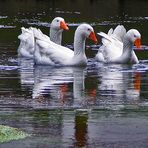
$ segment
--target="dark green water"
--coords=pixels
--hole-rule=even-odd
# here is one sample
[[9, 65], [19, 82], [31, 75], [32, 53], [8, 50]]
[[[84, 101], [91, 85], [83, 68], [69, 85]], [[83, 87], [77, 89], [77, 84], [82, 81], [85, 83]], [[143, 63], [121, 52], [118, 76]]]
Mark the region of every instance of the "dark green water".
[[[16, 127], [32, 135], [31, 137], [21, 140], [15, 141], [11, 141], [7, 143], [1, 143], [0, 147], [14, 148], [67, 147], [103, 147], [108, 148], [117, 147], [144, 148], [148, 147], [147, 141], [148, 133], [148, 51], [148, 32], [147, 28], [148, 24], [148, 1], [144, 0], [113, 0], [111, 1], [105, 0], [23, 0], [1, 0], [0, 3], [0, 124]], [[73, 35], [75, 30], [78, 25], [84, 22], [91, 24], [96, 32], [102, 31], [106, 32], [111, 28], [121, 24], [125, 25], [126, 29], [134, 28], [138, 29], [142, 36], [142, 50], [136, 52], [141, 63], [135, 65], [122, 65], [104, 64], [96, 63], [93, 58], [97, 52], [99, 45], [95, 45], [91, 42], [87, 40], [86, 52], [88, 59], [88, 66], [84, 68], [63, 67], [56, 68], [45, 66], [34, 66], [33, 60], [17, 59], [17, 50], [19, 43], [17, 37], [21, 32], [20, 28], [23, 26], [26, 27], [33, 26], [41, 29], [45, 34], [49, 34], [49, 24], [55, 16], [59, 16], [63, 17], [70, 27], [70, 31], [63, 33], [63, 45], [73, 48]]]

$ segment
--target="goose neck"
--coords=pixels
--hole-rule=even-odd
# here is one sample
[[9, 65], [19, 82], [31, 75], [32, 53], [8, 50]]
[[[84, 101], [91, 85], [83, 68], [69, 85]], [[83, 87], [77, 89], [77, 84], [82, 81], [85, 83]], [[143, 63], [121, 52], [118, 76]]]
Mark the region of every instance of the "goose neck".
[[131, 52], [132, 50], [132, 45], [133, 47], [132, 41], [131, 43], [127, 37], [125, 37], [123, 43], [123, 53], [126, 52]]
[[74, 55], [76, 56], [81, 55], [85, 55], [85, 41], [86, 39], [81, 32], [77, 31], [76, 31], [74, 39]]
[[129, 41], [129, 40], [125, 38], [123, 42], [123, 52], [120, 58], [119, 57], [119, 61], [123, 61], [120, 63], [128, 63], [130, 61], [132, 54], [132, 42]]
[[55, 29], [51, 27], [50, 30], [50, 40], [57, 44], [61, 45], [62, 38], [62, 34], [63, 30], [62, 29], [58, 30], [60, 29]]

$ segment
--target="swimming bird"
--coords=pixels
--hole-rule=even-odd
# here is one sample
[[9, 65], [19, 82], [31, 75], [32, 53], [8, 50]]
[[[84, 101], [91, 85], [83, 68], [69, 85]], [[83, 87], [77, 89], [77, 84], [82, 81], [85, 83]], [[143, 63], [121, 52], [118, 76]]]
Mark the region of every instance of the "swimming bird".
[[134, 43], [138, 49], [139, 48], [141, 47], [141, 36], [138, 30], [134, 29], [130, 29], [127, 33], [125, 29], [122, 25], [119, 25], [119, 27], [118, 25], [114, 31], [111, 28], [108, 33], [109, 34], [106, 34], [102, 32], [98, 33], [102, 38], [102, 44], [103, 44], [99, 49], [97, 54], [95, 58], [96, 58], [97, 61], [107, 63], [137, 63], [139, 62], [137, 57], [135, 53], [132, 48]]
[[[34, 54], [34, 33], [33, 33], [35, 29], [39, 31], [40, 32], [41, 32], [40, 30], [32, 27], [28, 28], [21, 27], [23, 28], [20, 29], [22, 30], [22, 34], [17, 37], [20, 39], [20, 44], [18, 48], [18, 55], [21, 57], [33, 58]], [[69, 29], [64, 19], [60, 17], [56, 17], [56, 19], [55, 17], [51, 23], [50, 28], [50, 40], [56, 43], [57, 44], [61, 45], [62, 38], [62, 34], [63, 30], [69, 30]]]
[[87, 62], [87, 59], [85, 53], [85, 42], [87, 37], [95, 42], [97, 42], [97, 39], [95, 35], [94, 30], [89, 24], [82, 24], [78, 26], [75, 32], [74, 39], [74, 51], [66, 47], [56, 44], [48, 39], [48, 37], [42, 37], [42, 35], [37, 33], [37, 34], [35, 33], [36, 42], [35, 59], [35, 63], [37, 64], [48, 65], [72, 66], [86, 66]]

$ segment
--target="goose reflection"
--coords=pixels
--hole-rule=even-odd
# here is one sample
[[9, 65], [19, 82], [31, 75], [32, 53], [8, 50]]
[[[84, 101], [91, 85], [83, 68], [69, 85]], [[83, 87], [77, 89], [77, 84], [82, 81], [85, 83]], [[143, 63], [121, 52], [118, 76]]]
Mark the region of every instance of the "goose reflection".
[[73, 105], [76, 106], [80, 105], [83, 101], [85, 97], [85, 92], [84, 94], [85, 87], [84, 82], [85, 78], [85, 74], [84, 70], [86, 69], [82, 68], [73, 68], [73, 79], [74, 77], [73, 86], [73, 92], [74, 100]]
[[87, 142], [88, 136], [88, 114], [86, 114], [76, 113], [75, 118], [75, 135], [74, 133], [75, 138], [74, 147], [83, 147], [87, 146], [88, 140]]
[[[52, 106], [55, 105], [60, 105], [58, 104], [53, 104], [58, 100], [62, 105], [65, 101], [66, 95], [68, 95], [68, 92], [70, 88], [70, 86], [73, 81], [72, 69], [67, 67], [60, 67], [54, 68], [56, 67], [40, 66], [36, 66], [34, 70], [34, 79], [35, 77], [34, 85], [33, 89], [32, 98], [41, 100], [44, 98], [48, 99], [48, 102], [52, 102]], [[53, 100], [55, 101], [52, 101]]]
[[54, 107], [65, 106], [70, 108], [73, 107], [75, 108], [93, 106], [91, 107], [104, 108], [119, 109], [123, 108], [127, 105], [131, 105], [135, 106], [139, 103], [141, 79], [141, 73], [136, 70], [130, 65], [109, 65], [105, 64], [103, 65], [99, 65], [95, 69], [91, 69], [89, 73], [88, 67], [59, 67], [37, 66], [33, 67], [31, 61], [27, 61], [23, 60], [21, 63], [20, 73], [22, 88], [25, 89], [29, 87], [32, 94], [32, 101], [34, 106], [39, 106], [41, 105], [49, 107]]
[[59, 67], [55, 68], [46, 66], [36, 66], [35, 69], [34, 77], [35, 79], [33, 91], [33, 98], [37, 98], [44, 95], [46, 97], [45, 95], [50, 94], [51, 97], [56, 98], [58, 98], [62, 101], [60, 102], [64, 102], [64, 98], [67, 92], [71, 90], [74, 91], [73, 95], [70, 97], [74, 98], [78, 98], [79, 99], [82, 95], [81, 91], [84, 89], [84, 68], [66, 67]]
[[85, 110], [75, 110], [75, 112], [69, 112], [68, 110], [68, 114], [64, 114], [63, 118], [62, 135], [62, 139], [63, 143], [72, 143], [71, 147], [87, 147], [89, 138], [88, 128], [89, 120], [89, 116], [90, 116], [88, 112]]
[[22, 58], [18, 58], [19, 70], [20, 78], [20, 82], [23, 90], [24, 89], [25, 89], [26, 86], [32, 89], [32, 87], [34, 83], [34, 61], [32, 59]]
[[74, 103], [73, 103], [75, 107], [79, 107], [81, 106], [86, 107], [92, 104], [95, 104], [97, 96], [96, 91], [97, 91], [96, 88], [96, 84], [93, 82], [96, 81], [96, 78], [92, 78], [88, 76], [87, 68], [74, 68], [73, 71], [74, 80], [73, 85], [74, 101]]
[[110, 107], [116, 109], [124, 107], [126, 105], [134, 105], [138, 103], [140, 94], [141, 77], [140, 73], [136, 72], [133, 72], [132, 69], [131, 65], [104, 65], [106, 66], [102, 68], [99, 68], [100, 73], [99, 71], [100, 80], [99, 78], [100, 83], [98, 86], [98, 92], [100, 92], [100, 104], [104, 106]]
[[36, 68], [35, 66], [34, 77], [35, 78], [33, 90], [32, 97], [36, 99], [41, 100], [44, 98], [48, 98], [48, 102], [50, 99], [51, 106], [57, 105], [56, 106], [62, 105], [66, 105], [75, 107], [79, 107], [87, 104], [87, 100], [93, 96], [89, 96], [89, 94], [92, 94], [92, 92], [88, 90], [88, 93], [86, 93], [85, 82], [86, 72], [86, 68], [82, 67], [55, 67], [37, 66]]

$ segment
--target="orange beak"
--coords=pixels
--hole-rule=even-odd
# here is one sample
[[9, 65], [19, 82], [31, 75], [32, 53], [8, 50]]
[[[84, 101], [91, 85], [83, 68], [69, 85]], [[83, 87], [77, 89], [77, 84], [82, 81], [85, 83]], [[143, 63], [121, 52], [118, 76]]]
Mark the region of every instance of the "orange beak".
[[137, 39], [134, 41], [134, 45], [137, 47], [135, 48], [141, 48], [141, 39]]
[[60, 24], [60, 28], [65, 30], [69, 30], [69, 29], [66, 23], [64, 22], [66, 21], [61, 21]]
[[88, 38], [92, 40], [96, 43], [98, 42], [96, 36], [94, 32], [91, 32]]

